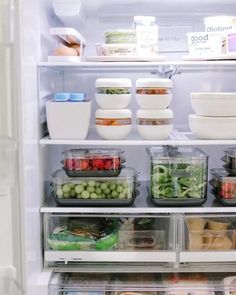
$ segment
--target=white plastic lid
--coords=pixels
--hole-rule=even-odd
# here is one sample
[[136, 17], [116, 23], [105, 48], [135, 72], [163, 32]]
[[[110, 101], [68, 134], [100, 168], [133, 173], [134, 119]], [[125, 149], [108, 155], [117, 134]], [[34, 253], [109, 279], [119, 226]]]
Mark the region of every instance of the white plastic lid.
[[96, 118], [126, 118], [130, 118], [132, 117], [132, 113], [131, 110], [127, 109], [119, 109], [115, 110], [105, 109], [97, 109], [96, 113], [95, 114]]
[[235, 124], [236, 122], [236, 117], [220, 117], [202, 116], [194, 114], [190, 114], [189, 116], [189, 120], [191, 120], [191, 122], [201, 123], [208, 124], [212, 124], [210, 123], [217, 124]]
[[226, 99], [236, 99], [236, 92], [202, 92], [200, 93], [191, 93], [191, 98], [194, 99]]
[[168, 79], [164, 79], [148, 78], [141, 78], [136, 80], [136, 87], [159, 87], [172, 88], [172, 80]]
[[97, 79], [95, 83], [95, 87], [97, 88], [102, 87], [131, 87], [132, 85], [132, 83], [130, 79], [126, 79], [112, 78], [104, 78], [100, 79]]
[[161, 110], [147, 110], [139, 109], [137, 112], [137, 118], [143, 119], [142, 118], [147, 119], [151, 119], [168, 118], [173, 118], [173, 111], [169, 109]]

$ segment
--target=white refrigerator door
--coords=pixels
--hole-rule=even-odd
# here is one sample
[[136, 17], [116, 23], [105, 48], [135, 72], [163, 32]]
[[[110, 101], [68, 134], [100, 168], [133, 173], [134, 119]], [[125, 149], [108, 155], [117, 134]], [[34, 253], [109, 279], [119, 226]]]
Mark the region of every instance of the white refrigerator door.
[[14, 74], [14, 33], [15, 5], [14, 0], [0, 0], [0, 78], [0, 166], [0, 253], [0, 294], [13, 295], [21, 294], [20, 289], [20, 244], [19, 225], [20, 221], [18, 212], [19, 208], [19, 197], [17, 183], [17, 134], [15, 120], [16, 122], [16, 112], [14, 98], [15, 81]]

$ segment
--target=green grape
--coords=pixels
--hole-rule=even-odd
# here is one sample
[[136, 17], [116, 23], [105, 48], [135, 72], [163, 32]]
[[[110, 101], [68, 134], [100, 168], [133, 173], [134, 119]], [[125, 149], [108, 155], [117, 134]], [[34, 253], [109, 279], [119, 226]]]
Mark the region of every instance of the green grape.
[[93, 199], [96, 199], [97, 197], [96, 193], [93, 193], [89, 196]]
[[87, 189], [87, 191], [91, 192], [89, 193], [94, 193], [95, 191], [95, 187], [88, 186]]
[[78, 194], [83, 193], [81, 192], [85, 189], [84, 188], [81, 184], [77, 185], [76, 184], [74, 191], [75, 189], [76, 194]]
[[118, 195], [117, 191], [112, 191], [111, 195], [113, 199], [114, 197], [114, 199], [118, 197]]
[[111, 183], [109, 186], [109, 189], [113, 191], [116, 189], [116, 184], [115, 183]]
[[88, 180], [88, 186], [93, 187], [97, 184], [96, 183], [94, 180], [90, 180], [89, 182]]
[[101, 199], [105, 199], [106, 197], [106, 196], [103, 192], [100, 196]]
[[63, 192], [65, 193], [69, 193], [70, 191], [70, 185], [68, 184], [64, 184], [63, 187]]
[[125, 199], [125, 195], [122, 191], [119, 195], [119, 199]]
[[75, 197], [76, 195], [76, 193], [74, 189], [71, 189], [70, 194], [71, 197]]
[[81, 194], [77, 194], [76, 197], [77, 199], [81, 199], [82, 198]]
[[100, 187], [103, 191], [107, 190], [108, 188], [108, 187], [106, 183], [102, 183]]
[[116, 190], [118, 193], [122, 193], [124, 189], [122, 185], [118, 185], [116, 189]]
[[81, 195], [82, 198], [87, 199], [91, 196], [90, 195], [89, 191], [85, 190], [84, 190]]
[[100, 187], [101, 183], [96, 181], [95, 183], [95, 187], [98, 188]]
[[60, 187], [58, 190], [57, 188], [56, 194], [58, 198], [62, 198], [63, 196], [63, 191]]
[[110, 193], [110, 189], [107, 188], [104, 192], [105, 195], [109, 195]]
[[68, 192], [69, 193], [64, 193], [64, 198], [70, 198], [70, 193]]
[[88, 183], [87, 185], [87, 182], [83, 181], [79, 184], [83, 186], [83, 187], [87, 187]]
[[101, 195], [102, 191], [100, 188], [96, 188], [95, 191], [95, 192], [97, 195]]

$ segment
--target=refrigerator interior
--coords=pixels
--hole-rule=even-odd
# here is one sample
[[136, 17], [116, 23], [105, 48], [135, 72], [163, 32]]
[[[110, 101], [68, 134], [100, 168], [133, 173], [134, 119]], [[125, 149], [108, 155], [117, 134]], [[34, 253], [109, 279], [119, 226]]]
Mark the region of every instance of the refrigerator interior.
[[[186, 32], [193, 31], [201, 31], [203, 27], [203, 17], [218, 14], [229, 14], [236, 9], [235, 1], [229, 0], [223, 2], [219, 0], [203, 1], [181, 1], [174, 0], [164, 1], [140, 1], [136, 0], [110, 1], [75, 1], [25, 0], [20, 3], [21, 20], [21, 81], [22, 85], [21, 100], [22, 152], [21, 190], [23, 198], [22, 212], [24, 228], [22, 240], [23, 244], [23, 255], [25, 263], [23, 277], [28, 294], [47, 294], [48, 282], [51, 275], [50, 270], [46, 270], [44, 274], [40, 275], [44, 267], [43, 258], [43, 225], [40, 210], [49, 196], [49, 191], [52, 173], [61, 167], [61, 151], [70, 148], [70, 145], [39, 145], [39, 141], [43, 136], [45, 117], [44, 102], [55, 92], [69, 92], [84, 91], [92, 101], [91, 127], [89, 131], [89, 139], [98, 139], [94, 127], [94, 114], [97, 107], [94, 98], [94, 82], [99, 77], [128, 77], [134, 83], [137, 78], [144, 77], [168, 77], [168, 73], [144, 69], [132, 70], [128, 68], [115, 70], [111, 69], [100, 70], [99, 68], [89, 71], [85, 69], [47, 66], [35, 67], [38, 63], [47, 61], [47, 56], [55, 49], [56, 43], [49, 35], [49, 28], [57, 26], [69, 26], [77, 28], [87, 40], [88, 46], [85, 50], [85, 56], [95, 55], [95, 43], [103, 40], [103, 30], [122, 27], [127, 28], [131, 27], [134, 15], [140, 14], [156, 16], [162, 38], [160, 42], [160, 53], [166, 55], [169, 60], [180, 60], [182, 55], [187, 53]], [[217, 68], [217, 70], [209, 68], [196, 69], [192, 67], [179, 69], [179, 74], [173, 76], [173, 101], [170, 107], [174, 112], [174, 126], [179, 130], [189, 131], [187, 116], [193, 112], [190, 103], [190, 93], [205, 91], [236, 91], [234, 69]], [[133, 167], [140, 173], [139, 177], [141, 181], [147, 181], [149, 177], [149, 160], [144, 146], [138, 146], [120, 145], [125, 151], [128, 166]], [[218, 167], [222, 165], [220, 160], [224, 146], [213, 146], [205, 145], [199, 147], [210, 155], [209, 168]], [[130, 107], [133, 113], [133, 122], [138, 107], [133, 96]], [[137, 132], [134, 125], [130, 138], [137, 138]], [[53, 8], [52, 4], [60, 3], [56, 9], [57, 17]], [[59, 19], [61, 9], [64, 14]], [[177, 34], [178, 40], [173, 41]]]

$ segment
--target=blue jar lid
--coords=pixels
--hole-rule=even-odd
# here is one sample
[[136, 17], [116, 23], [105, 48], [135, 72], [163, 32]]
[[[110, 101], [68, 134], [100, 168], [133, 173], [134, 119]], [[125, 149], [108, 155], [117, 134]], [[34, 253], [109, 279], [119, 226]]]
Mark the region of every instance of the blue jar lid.
[[70, 98], [70, 93], [55, 93], [54, 96], [54, 101], [57, 102], [64, 102], [69, 100]]
[[70, 96], [70, 101], [78, 102], [83, 101], [85, 101], [86, 96], [85, 93], [71, 93]]

